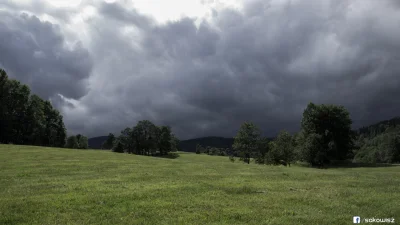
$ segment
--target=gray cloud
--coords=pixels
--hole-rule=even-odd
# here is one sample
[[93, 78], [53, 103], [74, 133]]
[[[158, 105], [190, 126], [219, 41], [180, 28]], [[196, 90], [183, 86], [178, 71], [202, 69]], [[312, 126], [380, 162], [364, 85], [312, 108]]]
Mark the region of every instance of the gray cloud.
[[[54, 86], [54, 90], [45, 90], [51, 93], [59, 93], [68, 98], [82, 98], [78, 101], [55, 100], [63, 112], [67, 127], [71, 133], [81, 132], [90, 136], [103, 135], [109, 132], [118, 132], [142, 119], [149, 119], [158, 124], [169, 124], [182, 139], [207, 135], [233, 136], [243, 121], [251, 120], [257, 123], [268, 137], [274, 135], [281, 129], [295, 131], [299, 128], [302, 112], [308, 102], [341, 104], [349, 108], [356, 127], [399, 115], [400, 73], [400, 9], [397, 1], [336, 1], [273, 1], [251, 0], [244, 3], [242, 11], [230, 8], [213, 9], [210, 18], [201, 20], [187, 18], [158, 25], [154, 19], [120, 3], [111, 4], [91, 2], [99, 13], [86, 22], [87, 40], [73, 50], [66, 50], [60, 46], [63, 40], [54, 26], [41, 22], [27, 22], [21, 36], [28, 40], [31, 33], [56, 47], [62, 60], [36, 60], [39, 64], [25, 64], [25, 51], [34, 54], [32, 44], [11, 48], [0, 56], [0, 63], [6, 66], [18, 68], [22, 65], [25, 71], [45, 71], [35, 73], [39, 79], [46, 78], [47, 71], [65, 75], [53, 79], [53, 83], [72, 83], [62, 79], [78, 80], [81, 85]], [[30, 30], [37, 25], [50, 34], [46, 39]], [[21, 27], [20, 23], [14, 22], [3, 34], [11, 33], [11, 27]], [[39, 21], [35, 17], [15, 20]], [[41, 50], [47, 54], [49, 50]]]
[[92, 62], [87, 51], [77, 42], [71, 46], [67, 47], [59, 26], [39, 20], [36, 16], [31, 16], [25, 13], [17, 14], [0, 11], [0, 66], [6, 69], [10, 76], [17, 79], [31, 87], [32, 91], [47, 99], [56, 95], [61, 94], [69, 98], [78, 99], [88, 93], [87, 81], [92, 67]]

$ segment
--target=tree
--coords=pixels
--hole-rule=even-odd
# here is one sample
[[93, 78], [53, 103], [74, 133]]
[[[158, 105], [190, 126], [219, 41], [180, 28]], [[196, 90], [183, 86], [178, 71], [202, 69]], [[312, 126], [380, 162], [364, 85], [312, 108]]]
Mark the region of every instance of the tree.
[[[352, 122], [348, 111], [343, 106], [327, 105], [317, 105], [309, 103], [303, 114], [303, 118], [301, 122], [302, 131], [306, 142], [307, 148], [301, 148], [308, 154], [311, 149], [317, 151], [317, 157], [312, 159], [319, 161], [307, 161], [312, 164], [328, 163], [332, 160], [342, 160], [351, 157], [351, 150], [354, 145], [353, 138], [354, 140], [354, 134], [351, 129]], [[308, 146], [313, 143], [318, 145], [316, 146]], [[307, 159], [311, 160], [311, 158]]]
[[77, 136], [73, 135], [71, 137], [70, 135], [67, 139], [65, 147], [67, 148], [74, 149], [78, 149], [79, 145], [78, 141]]
[[142, 120], [137, 123], [137, 124], [133, 129], [134, 142], [136, 150], [136, 154], [145, 155], [150, 155], [150, 153], [154, 151], [157, 147], [157, 128], [151, 121], [147, 120]]
[[199, 144], [197, 144], [196, 147], [196, 154], [201, 154], [203, 149], [203, 147]]
[[239, 153], [240, 159], [249, 164], [250, 162], [250, 158], [253, 153], [257, 151], [258, 146], [260, 139], [260, 132], [259, 130], [253, 123], [249, 122], [244, 122], [241, 126], [237, 134], [234, 139], [233, 149]]
[[267, 154], [269, 150], [269, 139], [265, 137], [263, 138], [261, 138], [258, 143], [257, 152], [256, 151], [254, 158], [255, 156], [255, 162], [259, 164], [264, 164], [266, 161]]
[[286, 164], [290, 166], [290, 164], [294, 159], [294, 150], [292, 136], [286, 131], [281, 131], [278, 135], [271, 150], [271, 160], [276, 164], [283, 162], [285, 164]]
[[26, 121], [26, 116], [28, 105], [30, 93], [30, 89], [26, 85], [22, 85], [19, 81], [13, 80], [7, 80], [4, 87], [5, 91], [2, 102], [5, 104], [1, 106], [3, 108], [2, 121], [3, 125], [2, 130], [4, 129], [3, 138], [5, 143], [24, 144], [29, 144], [27, 143], [23, 143], [24, 139], [25, 133], [24, 125]]
[[31, 95], [29, 101], [27, 109], [26, 116], [24, 123], [24, 128], [25, 132], [24, 139], [24, 143], [28, 143], [34, 145], [42, 145], [42, 136], [44, 135], [45, 129], [45, 121], [44, 106], [44, 102], [41, 98], [36, 95]]
[[123, 145], [120, 141], [116, 141], [116, 142], [113, 148], [113, 152], [120, 153], [124, 153], [124, 150]]
[[359, 163], [396, 163], [400, 162], [400, 127], [388, 127], [384, 132], [380, 132], [375, 136], [369, 136], [365, 137], [361, 135], [357, 142], [358, 147], [355, 151], [355, 156], [353, 161]]
[[176, 152], [181, 150], [180, 147], [180, 140], [173, 134], [171, 134], [171, 152]]
[[103, 149], [112, 149], [112, 148], [114, 145], [115, 139], [116, 139], [113, 133], [109, 133], [109, 134], [106, 141], [104, 143], [103, 141], [102, 148]]
[[205, 153], [208, 155], [212, 154], [211, 153], [211, 147], [209, 146], [208, 145], [205, 149]]
[[117, 141], [120, 142], [123, 148], [123, 149], [127, 149], [129, 154], [134, 153], [134, 138], [133, 129], [132, 129], [128, 127], [121, 131], [120, 136], [119, 136]]
[[301, 159], [311, 164], [311, 166], [315, 166], [322, 167], [327, 161], [327, 150], [324, 146], [323, 141], [323, 136], [315, 133], [311, 133], [306, 137], [304, 145], [302, 149], [301, 155]]
[[218, 155], [221, 156], [227, 156], [228, 153], [226, 153], [230, 150], [229, 149], [219, 148], [219, 152]]
[[44, 101], [36, 95], [31, 95], [29, 87], [16, 80], [8, 79], [6, 72], [0, 68], [0, 143], [7, 143], [38, 145], [62, 147], [66, 144], [66, 132], [62, 117], [58, 111], [53, 108], [50, 102]]
[[171, 139], [172, 139], [171, 128], [168, 126], [161, 126], [160, 129], [159, 146], [158, 145], [159, 149], [160, 155], [166, 155], [172, 150], [172, 146]]
[[44, 135], [42, 140], [45, 146], [60, 147], [61, 147], [65, 145], [66, 131], [63, 121], [62, 117], [58, 111], [54, 109], [49, 101], [44, 101], [45, 127]]
[[7, 118], [8, 110], [8, 99], [9, 101], [8, 92], [9, 94], [8, 88], [9, 90], [8, 83], [8, 77], [6, 73], [3, 69], [0, 68], [0, 128], [1, 126], [0, 133], [0, 143], [8, 143], [8, 135], [10, 127], [9, 122]]
[[78, 148], [81, 149], [88, 149], [89, 145], [88, 147], [88, 139], [87, 137], [80, 134], [79, 134], [75, 137], [77, 137], [78, 144]]

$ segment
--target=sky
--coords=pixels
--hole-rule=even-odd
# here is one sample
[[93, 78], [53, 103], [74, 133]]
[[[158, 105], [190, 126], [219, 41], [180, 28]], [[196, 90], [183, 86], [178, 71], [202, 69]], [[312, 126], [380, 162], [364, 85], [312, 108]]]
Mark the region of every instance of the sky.
[[233, 137], [243, 122], [251, 121], [258, 125], [265, 136], [274, 136], [282, 129], [295, 132], [299, 130], [303, 111], [308, 103], [344, 105], [349, 111], [355, 128], [363, 126], [400, 115], [400, 1], [394, 0], [154, 0], [1, 0], [0, 5], [0, 68], [5, 69], [9, 76], [29, 85], [33, 93], [50, 100], [62, 114], [69, 134], [80, 133], [89, 137], [105, 135], [112, 132], [117, 134], [126, 127], [133, 127], [139, 120], [148, 119], [158, 125], [169, 125], [177, 136], [181, 139], [209, 136]]

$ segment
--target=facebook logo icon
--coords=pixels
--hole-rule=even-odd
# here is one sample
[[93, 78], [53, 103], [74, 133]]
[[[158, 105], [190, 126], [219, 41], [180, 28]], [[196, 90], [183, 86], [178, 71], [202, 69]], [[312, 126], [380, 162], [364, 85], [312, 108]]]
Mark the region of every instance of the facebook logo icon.
[[361, 220], [359, 216], [354, 216], [353, 219], [353, 223], [357, 224], [361, 222]]

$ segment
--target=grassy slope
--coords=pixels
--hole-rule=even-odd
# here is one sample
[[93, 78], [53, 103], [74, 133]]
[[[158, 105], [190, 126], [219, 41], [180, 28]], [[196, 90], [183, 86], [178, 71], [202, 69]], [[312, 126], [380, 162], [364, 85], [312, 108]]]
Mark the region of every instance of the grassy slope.
[[107, 152], [4, 145], [0, 145], [0, 224], [286, 224], [352, 224], [352, 216], [371, 217], [394, 217], [400, 222], [400, 167], [331, 169], [325, 170], [297, 167], [286, 168], [243, 164], [238, 162], [232, 163], [225, 157], [198, 155], [183, 152], [178, 159], [164, 159]]

